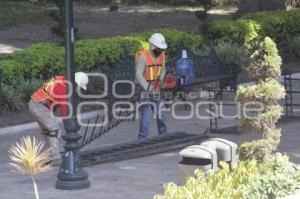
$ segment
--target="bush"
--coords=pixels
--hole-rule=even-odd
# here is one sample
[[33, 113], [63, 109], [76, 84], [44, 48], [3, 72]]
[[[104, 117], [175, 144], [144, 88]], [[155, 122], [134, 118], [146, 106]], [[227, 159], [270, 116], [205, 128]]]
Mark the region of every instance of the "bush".
[[195, 170], [195, 177], [189, 178], [184, 186], [178, 186], [174, 183], [170, 183], [164, 186], [165, 190], [164, 195], [159, 196], [155, 196], [154, 199], [184, 199], [188, 198], [219, 199], [241, 199], [243, 195], [244, 186], [250, 183], [254, 179], [255, 179], [258, 172], [257, 166], [255, 161], [251, 161], [249, 162], [242, 162], [234, 166], [232, 172], [230, 171], [229, 166], [225, 163], [221, 163], [221, 167], [220, 170], [211, 172], [206, 175], [203, 171], [199, 170]]
[[230, 64], [235, 64], [239, 66], [241, 68], [248, 65], [250, 61], [248, 57], [248, 53], [246, 49], [238, 46], [237, 44], [227, 43], [221, 43], [213, 47], [221, 60], [223, 63]]
[[28, 80], [21, 83], [16, 89], [20, 100], [24, 103], [28, 103], [30, 101], [31, 97], [31, 96], [34, 92], [35, 91], [40, 87], [41, 87], [42, 83], [41, 81], [34, 79], [32, 81]]
[[261, 12], [254, 14], [250, 14], [243, 17], [243, 18], [250, 19], [257, 21], [261, 27], [259, 31], [259, 36], [260, 34], [263, 38], [268, 36], [272, 38], [276, 43], [282, 41], [280, 40], [285, 39], [290, 36], [295, 36], [300, 34], [300, 11], [277, 11], [273, 12]]
[[221, 163], [221, 168], [217, 171], [212, 171], [206, 175], [204, 172], [199, 170], [195, 172], [195, 177], [189, 178], [184, 186], [179, 186], [174, 183], [169, 183], [164, 186], [164, 194], [154, 196], [154, 199], [184, 199], [188, 198], [223, 199], [264, 199], [282, 197], [291, 194], [300, 188], [300, 167], [288, 161], [288, 157], [278, 154], [264, 164], [259, 165], [255, 160], [247, 161], [243, 161], [233, 166], [232, 171], [231, 171], [226, 163]]
[[2, 85], [1, 89], [0, 90], [0, 110], [4, 108], [7, 111], [17, 111], [21, 109], [23, 105], [27, 104], [31, 98], [32, 93], [42, 85], [42, 82], [38, 80], [34, 79], [32, 80], [25, 80], [27, 81], [22, 80], [20, 84], [14, 86], [10, 85]]
[[[263, 196], [270, 198], [274, 198], [283, 197], [292, 193], [296, 190], [300, 188], [300, 168], [293, 163], [289, 162], [288, 157], [280, 154], [276, 154], [273, 158], [268, 161], [267, 163], [260, 166], [260, 174], [258, 177], [258, 184], [253, 184], [249, 188], [248, 193], [249, 191], [249, 196], [253, 195], [252, 199], [253, 198], [263, 198]], [[253, 193], [257, 192], [260, 197], [256, 197]]]
[[234, 21], [230, 20], [221, 20], [214, 22], [213, 22], [209, 25], [207, 30], [208, 38], [214, 43], [235, 43], [239, 45], [240, 46], [242, 45], [249, 46], [251, 41], [256, 38], [258, 37], [258, 30], [260, 27], [258, 23], [253, 20], [250, 20], [242, 19]]
[[248, 104], [252, 104], [253, 108], [257, 108], [261, 110], [250, 111], [252, 114], [250, 119], [248, 115], [243, 114], [241, 121], [241, 127], [246, 131], [261, 133], [261, 138], [262, 139], [243, 143], [240, 147], [240, 158], [246, 160], [251, 159], [255, 159], [260, 162], [265, 162], [277, 148], [280, 142], [281, 129], [276, 129], [276, 123], [281, 116], [282, 108], [277, 101], [285, 97], [285, 89], [277, 80], [281, 74], [281, 58], [278, 54], [278, 51], [275, 43], [268, 37], [267, 37], [252, 54], [250, 57], [250, 64], [247, 69], [251, 77], [256, 83], [256, 85], [245, 87], [241, 86], [237, 91], [236, 100], [241, 102], [241, 106]]
[[300, 59], [300, 36], [296, 36], [298, 37], [291, 38], [289, 42], [290, 51], [295, 58]]
[[28, 48], [27, 50], [10, 54], [7, 58], [0, 61], [0, 67], [3, 71], [3, 78], [5, 83], [12, 85], [18, 84], [25, 79], [37, 78], [38, 79], [43, 78], [41, 79], [46, 79], [53, 75], [61, 72], [64, 65], [64, 49], [55, 44], [49, 43], [38, 43], [40, 44], [35, 44]]
[[7, 111], [17, 111], [21, 109], [22, 103], [18, 95], [18, 92], [13, 87], [5, 85], [2, 85], [0, 92], [0, 112], [3, 108], [4, 109]]
[[[280, 77], [281, 73], [281, 70], [282, 60], [278, 53], [277, 45], [268, 37], [266, 37], [264, 41], [259, 45], [258, 49], [254, 51], [252, 55], [250, 57], [251, 62], [249, 67], [247, 69], [249, 72], [252, 78], [257, 82], [263, 80], [261, 81], [266, 81], [267, 79], [274, 78], [274, 79]], [[263, 91], [268, 93], [268, 90]]]
[[221, 20], [213, 22], [208, 26], [208, 38], [214, 42], [226, 42], [237, 43], [240, 45], [244, 45], [249, 46], [254, 39], [262, 39], [268, 36], [272, 38], [276, 43], [280, 43], [284, 39], [288, 37], [292, 37], [296, 36], [300, 34], [300, 11], [296, 10], [294, 11], [272, 11], [260, 12], [246, 15], [239, 19], [234, 21], [230, 20]]
[[[156, 30], [134, 34], [127, 36], [121, 36], [95, 40], [81, 40], [77, 42], [75, 46], [76, 64], [78, 70], [89, 71], [96, 70], [104, 66], [115, 67], [120, 61], [126, 51], [134, 56], [135, 52], [148, 46], [147, 40], [153, 32], [160, 32], [165, 35], [169, 46], [167, 52], [167, 56], [173, 57], [177, 50], [177, 47], [181, 44], [191, 48], [201, 46], [202, 42], [202, 37], [197, 34], [188, 33], [172, 29], [160, 29]], [[12, 85], [19, 83], [23, 80], [34, 78], [39, 79], [47, 79], [56, 74], [64, 73], [65, 65], [64, 52], [64, 48], [54, 43], [39, 43], [31, 46], [27, 49], [23, 51], [14, 53], [9, 55], [0, 61], [0, 67], [3, 71], [4, 82], [7, 84]]]

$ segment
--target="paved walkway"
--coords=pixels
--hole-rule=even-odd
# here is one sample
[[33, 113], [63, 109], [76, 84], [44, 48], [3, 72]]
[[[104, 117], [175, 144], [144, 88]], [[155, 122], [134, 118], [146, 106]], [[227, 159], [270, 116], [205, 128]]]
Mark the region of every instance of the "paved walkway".
[[[45, 174], [39, 175], [37, 179], [39, 186], [42, 199], [56, 199], [60, 198], [69, 199], [79, 198], [90, 199], [98, 198], [121, 199], [127, 198], [134, 199], [148, 199], [152, 198], [154, 194], [162, 192], [162, 188], [164, 183], [172, 181], [179, 183], [179, 177], [177, 168], [177, 164], [179, 160], [178, 151], [165, 153], [112, 163], [108, 163], [86, 168], [89, 174], [92, 185], [90, 189], [78, 191], [61, 191], [53, 189], [56, 179], [57, 169]], [[27, 130], [19, 134], [14, 134], [0, 135], [0, 199], [13, 199], [17, 198], [28, 199], [32, 199], [33, 197], [31, 182], [29, 177], [11, 173], [8, 164], [7, 151], [10, 145], [12, 144], [22, 136], [27, 135], [33, 135], [38, 136], [38, 130]], [[138, 121], [134, 122], [128, 122], [124, 123], [87, 147], [90, 148], [97, 146], [107, 146], [136, 139], [138, 128]], [[298, 130], [300, 127], [299, 121], [294, 123], [280, 125], [283, 131], [282, 141], [279, 150], [282, 152], [287, 152], [291, 157], [292, 161], [300, 163], [300, 150], [299, 146], [300, 138]], [[208, 121], [193, 118], [185, 121], [180, 121], [173, 119], [168, 114], [168, 121], [170, 132], [174, 132], [179, 130], [183, 130], [189, 133], [202, 133], [208, 126]], [[239, 143], [245, 140], [257, 139], [257, 135], [251, 134], [243, 134], [239, 135], [227, 134], [212, 135], [223, 138], [225, 138]], [[226, 120], [222, 119], [219, 125], [226, 126], [231, 126], [237, 123], [237, 120]], [[155, 136], [155, 124], [151, 130], [151, 136]], [[182, 114], [187, 114], [183, 111], [178, 111]], [[228, 113], [233, 110], [227, 110]]]
[[[56, 179], [57, 169], [42, 175], [37, 176], [38, 185], [40, 189], [41, 199], [58, 199], [62, 198], [67, 199], [81, 198], [88, 199], [100, 198], [115, 199], [122, 199], [126, 198], [133, 199], [151, 199], [154, 194], [163, 192], [163, 184], [172, 181], [179, 183], [180, 180], [177, 168], [177, 164], [179, 161], [178, 150], [150, 156], [93, 166], [86, 169], [90, 175], [90, 180], [92, 185], [90, 189], [77, 191], [62, 191], [54, 189]], [[39, 134], [39, 130], [35, 128], [29, 128], [14, 134], [13, 128], [6, 128], [4, 132], [0, 130], [0, 199], [14, 199], [19, 198], [26, 199], [30, 199], [34, 198], [32, 191], [32, 185], [29, 177], [17, 174], [11, 172], [8, 164], [9, 160], [7, 156], [7, 151], [10, 146], [23, 136], [28, 135], [33, 135], [41, 138]], [[139, 121], [133, 122], [125, 122], [102, 137], [84, 148], [85, 150], [90, 148], [108, 146], [137, 139]], [[279, 151], [288, 154], [293, 162], [300, 163], [300, 138], [299, 134], [300, 122], [295, 122], [291, 123], [281, 123], [282, 133], [281, 143], [279, 147]], [[170, 132], [183, 131], [196, 134], [203, 133], [208, 127], [210, 123], [206, 120], [201, 120], [195, 117], [187, 120], [177, 120], [173, 118], [168, 114], [167, 119]], [[255, 134], [213, 134], [212, 136], [223, 138], [239, 143], [248, 140], [252, 140], [259, 137]], [[238, 119], [219, 119], [219, 127], [228, 127], [238, 124]], [[224, 107], [224, 113], [231, 116], [236, 110], [232, 107]], [[189, 113], [179, 106], [178, 111], [178, 115], [188, 115]], [[153, 123], [150, 136], [156, 136], [156, 125]], [[232, 96], [225, 96], [225, 99], [232, 100]], [[295, 109], [296, 113], [300, 111], [299, 109]], [[299, 102], [299, 97], [294, 98]], [[202, 109], [201, 113], [205, 112]]]

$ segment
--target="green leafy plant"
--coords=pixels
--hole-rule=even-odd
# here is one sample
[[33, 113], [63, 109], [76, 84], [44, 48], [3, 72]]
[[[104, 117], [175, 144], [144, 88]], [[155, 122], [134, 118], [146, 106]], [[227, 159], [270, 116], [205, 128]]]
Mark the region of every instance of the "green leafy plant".
[[7, 111], [18, 111], [21, 109], [22, 105], [22, 103], [18, 95], [18, 92], [11, 86], [6, 85], [2, 85], [1, 87], [0, 94], [0, 110], [3, 109], [4, 109]]
[[260, 169], [260, 175], [256, 176], [259, 178], [254, 181], [258, 182], [257, 184], [251, 183], [251, 186], [249, 186], [248, 193], [249, 198], [274, 198], [283, 197], [289, 195], [293, 193], [300, 188], [300, 168], [294, 164], [290, 162], [288, 156], [285, 156], [278, 153], [274, 156], [268, 161], [264, 164], [260, 166], [259, 171]]
[[266, 37], [270, 37], [277, 43], [279, 43], [288, 37], [293, 37], [299, 35], [300, 31], [300, 13], [299, 9], [294, 11], [268, 11], [248, 14], [237, 20], [220, 20], [211, 22], [208, 26], [207, 31], [208, 37], [211, 41], [225, 43], [223, 42], [236, 43], [239, 45], [251, 46], [251, 42], [254, 40], [260, 40]]
[[258, 30], [260, 29], [260, 25], [256, 21], [248, 19], [239, 19], [241, 20], [234, 21], [226, 20], [222, 20], [214, 22], [208, 25], [207, 34], [208, 34], [208, 38], [214, 43], [235, 43], [239, 45], [240, 46], [244, 46], [248, 47], [250, 46], [252, 41], [256, 39], [259, 35]]
[[28, 103], [31, 98], [31, 96], [35, 90], [37, 90], [40, 86], [41, 88], [42, 82], [36, 79], [31, 79], [33, 80], [28, 80], [24, 81], [17, 87], [17, 91], [19, 95], [18, 95], [20, 100], [24, 103]]
[[257, 160], [252, 160], [242, 161], [234, 165], [231, 171], [226, 163], [221, 163], [221, 168], [216, 171], [212, 171], [207, 174], [200, 170], [195, 170], [195, 177], [190, 177], [182, 187], [172, 182], [164, 185], [164, 194], [154, 196], [154, 199], [185, 199], [189, 198], [222, 199], [267, 199], [281, 197], [294, 193], [298, 189], [300, 188], [300, 167], [288, 161], [288, 157], [280, 154], [277, 154], [263, 164], [258, 164]]
[[257, 132], [261, 134], [261, 139], [256, 141], [246, 142], [240, 146], [240, 158], [246, 160], [251, 159], [255, 159], [260, 162], [264, 162], [268, 160], [276, 149], [280, 142], [280, 137], [281, 133], [280, 129], [277, 129], [275, 124], [281, 116], [282, 108], [277, 101], [285, 96], [285, 91], [282, 85], [276, 80], [281, 74], [281, 58], [278, 54], [278, 51], [275, 43], [270, 38], [266, 37], [260, 44], [258, 48], [252, 54], [250, 58], [250, 64], [247, 68], [251, 77], [256, 83], [256, 85], [245, 87], [240, 87], [237, 92], [236, 99], [238, 101], [244, 106], [246, 104], [250, 104], [250, 108], [259, 108], [254, 111], [250, 111], [252, 115], [246, 114], [242, 115], [241, 126], [244, 131]]
[[217, 171], [208, 173], [207, 176], [203, 171], [199, 170], [195, 170], [195, 177], [189, 178], [184, 186], [179, 186], [174, 183], [165, 184], [164, 188], [165, 190], [164, 195], [158, 195], [153, 198], [156, 199], [179, 199], [194, 198], [217, 199], [241, 199], [243, 195], [243, 191], [242, 186], [246, 184], [251, 180], [255, 178], [254, 177], [257, 173], [256, 161], [250, 162], [244, 162], [234, 166], [232, 173], [226, 163], [221, 163], [221, 169]]
[[230, 43], [221, 43], [219, 44], [213, 47], [213, 48], [216, 52], [218, 56], [221, 60], [223, 63], [230, 64], [235, 64], [240, 66], [241, 68], [249, 64], [250, 61], [249, 58], [247, 49], [240, 47], [236, 44]]

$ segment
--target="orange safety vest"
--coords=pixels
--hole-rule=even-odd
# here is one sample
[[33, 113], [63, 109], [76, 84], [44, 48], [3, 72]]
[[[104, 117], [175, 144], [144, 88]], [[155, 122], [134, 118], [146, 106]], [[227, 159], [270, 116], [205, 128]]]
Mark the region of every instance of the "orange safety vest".
[[[143, 50], [136, 53], [136, 57], [142, 56], [145, 58], [147, 66], [145, 71], [144, 76], [145, 80], [149, 81], [151, 84], [155, 84], [161, 73], [161, 69], [165, 62], [165, 56], [164, 52], [162, 52], [158, 59], [158, 63], [155, 63], [155, 62], [149, 50]], [[159, 85], [159, 79], [157, 85], [158, 87]]]
[[56, 76], [52, 78], [45, 83], [44, 83], [42, 87], [37, 90], [31, 97], [34, 102], [42, 102], [46, 100], [51, 100], [49, 101], [54, 102], [53, 96], [53, 92], [55, 87], [57, 84], [61, 84], [65, 86], [65, 77], [63, 76]]

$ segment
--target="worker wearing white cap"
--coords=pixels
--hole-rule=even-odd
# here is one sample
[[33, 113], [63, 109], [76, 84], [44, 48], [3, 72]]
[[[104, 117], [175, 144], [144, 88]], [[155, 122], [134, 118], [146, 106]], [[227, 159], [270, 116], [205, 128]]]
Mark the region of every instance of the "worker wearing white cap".
[[[56, 121], [53, 115], [52, 111], [59, 107], [61, 117], [68, 117], [67, 104], [67, 85], [65, 77], [61, 75], [62, 76], [56, 76], [47, 81], [41, 88], [34, 92], [29, 103], [29, 109], [30, 111], [36, 119], [42, 131], [41, 132], [47, 142], [51, 148], [52, 161], [55, 163], [59, 163], [61, 159], [60, 151], [63, 151], [59, 141], [61, 137], [62, 131]], [[86, 90], [89, 81], [87, 73], [82, 72], [77, 72], [75, 75], [75, 81], [79, 88]]]
[[[136, 81], [138, 85], [140, 85], [142, 90], [148, 92], [160, 92], [161, 85], [163, 85], [163, 80], [166, 72], [165, 67], [165, 55], [164, 51], [168, 47], [164, 36], [160, 33], [155, 33], [149, 38], [150, 45], [149, 49], [143, 50], [136, 53]], [[138, 139], [145, 138], [148, 134], [150, 126], [150, 119], [152, 114], [152, 110], [158, 110], [157, 111], [157, 126], [159, 135], [164, 135], [167, 131], [167, 127], [165, 123], [164, 114], [161, 110], [160, 99], [154, 101], [157, 107], [153, 109], [150, 104], [145, 104], [140, 107], [141, 110], [140, 127]], [[142, 100], [151, 100], [143, 98]]]

